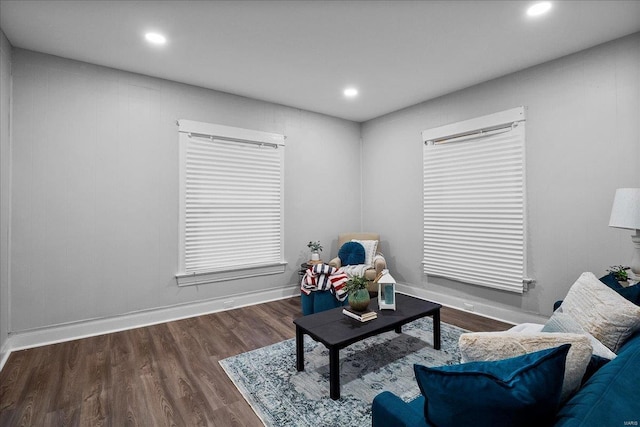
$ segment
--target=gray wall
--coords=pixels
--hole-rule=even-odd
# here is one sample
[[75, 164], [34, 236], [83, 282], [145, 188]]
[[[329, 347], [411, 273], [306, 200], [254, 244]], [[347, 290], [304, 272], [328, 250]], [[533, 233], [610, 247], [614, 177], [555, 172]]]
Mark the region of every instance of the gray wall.
[[[504, 308], [546, 314], [582, 271], [604, 272], [605, 267], [631, 259], [630, 232], [606, 227], [615, 188], [640, 185], [640, 120], [640, 33], [571, 56], [495, 80], [360, 124], [278, 105], [18, 49], [12, 51], [2, 37], [2, 133], [2, 245], [0, 301], [0, 338], [5, 341], [7, 333], [113, 316], [287, 286], [295, 286], [297, 265], [307, 258], [306, 241], [322, 240], [326, 260], [336, 254], [336, 233], [360, 229], [381, 232], [383, 249], [397, 280], [438, 295], [478, 304], [497, 309]], [[421, 130], [518, 106], [527, 105], [527, 186], [529, 229], [529, 272], [539, 283], [523, 296], [423, 276], [421, 272], [422, 231], [422, 159]], [[178, 289], [174, 279], [177, 267], [177, 131], [174, 120], [182, 118], [287, 134], [285, 185], [285, 256], [289, 264], [286, 274]], [[8, 87], [13, 84], [12, 136], [9, 144]], [[11, 252], [8, 256], [8, 206], [11, 210]], [[12, 187], [7, 184], [8, 168], [12, 168]]]
[[3, 32], [0, 29], [0, 353], [8, 338], [9, 326], [9, 271], [8, 267], [9, 253], [9, 230], [10, 224], [9, 217], [10, 211], [9, 207], [10, 193], [10, 145], [11, 65], [12, 56], [11, 47]]
[[[487, 307], [486, 314], [495, 314], [497, 309], [514, 309], [536, 314], [550, 314], [553, 302], [563, 297], [581, 272], [586, 271], [603, 274], [608, 266], [629, 262], [632, 256], [631, 231], [609, 228], [607, 224], [616, 187], [640, 187], [640, 32], [631, 36], [426, 102], [364, 123], [362, 128], [364, 165], [375, 165], [381, 173], [369, 174], [363, 185], [363, 227], [381, 233], [388, 243], [389, 263], [397, 280], [427, 292]], [[422, 275], [422, 145], [419, 131], [491, 113], [522, 105], [527, 107], [526, 163], [528, 216], [528, 274], [539, 282], [523, 296], [426, 276]]]
[[[18, 332], [53, 325], [112, 316], [285, 286], [297, 287], [299, 264], [308, 258], [306, 242], [319, 239], [325, 246], [325, 258], [334, 253], [338, 231], [360, 229], [360, 127], [357, 123], [241, 97], [18, 49], [13, 50], [13, 151], [11, 285], [11, 329]], [[176, 284], [178, 244], [178, 152], [177, 119], [187, 119], [286, 134], [285, 171], [285, 257], [289, 264], [285, 274], [180, 288]], [[345, 186], [353, 191], [330, 191]]]

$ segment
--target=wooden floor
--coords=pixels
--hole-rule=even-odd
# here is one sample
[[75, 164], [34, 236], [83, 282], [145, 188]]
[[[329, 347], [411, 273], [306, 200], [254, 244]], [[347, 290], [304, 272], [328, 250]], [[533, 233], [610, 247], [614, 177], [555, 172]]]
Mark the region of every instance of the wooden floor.
[[[142, 328], [15, 352], [10, 357], [0, 375], [0, 426], [262, 426], [261, 422], [219, 365], [221, 359], [295, 337], [294, 318], [301, 316], [299, 297], [283, 300]], [[473, 331], [503, 330], [512, 326], [465, 312], [442, 308], [441, 321]]]

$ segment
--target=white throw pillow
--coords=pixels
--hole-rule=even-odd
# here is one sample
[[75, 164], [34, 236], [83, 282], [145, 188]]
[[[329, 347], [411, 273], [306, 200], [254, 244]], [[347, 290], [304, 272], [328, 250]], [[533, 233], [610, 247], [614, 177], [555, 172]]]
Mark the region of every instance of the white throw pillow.
[[601, 282], [593, 273], [585, 272], [575, 281], [561, 305], [563, 312], [572, 317], [582, 328], [615, 353], [619, 350], [629, 336], [640, 329], [640, 306], [635, 305]]
[[542, 332], [555, 333], [573, 333], [587, 336], [593, 349], [593, 354], [610, 360], [615, 358], [617, 355], [580, 326], [576, 320], [568, 314], [563, 312], [562, 306], [553, 313], [553, 314], [549, 320], [542, 329]]
[[377, 250], [378, 240], [358, 240], [354, 239], [351, 241], [360, 243], [364, 247], [365, 251], [365, 260], [364, 264], [368, 266], [373, 266], [373, 260]]
[[545, 349], [557, 347], [564, 344], [572, 344], [566, 359], [564, 377], [561, 395], [561, 402], [565, 401], [579, 388], [592, 354], [592, 348], [586, 336], [577, 334], [551, 333], [526, 334], [510, 332], [482, 332], [462, 334], [459, 339], [459, 346], [462, 363], [477, 361], [492, 361], [510, 358]]

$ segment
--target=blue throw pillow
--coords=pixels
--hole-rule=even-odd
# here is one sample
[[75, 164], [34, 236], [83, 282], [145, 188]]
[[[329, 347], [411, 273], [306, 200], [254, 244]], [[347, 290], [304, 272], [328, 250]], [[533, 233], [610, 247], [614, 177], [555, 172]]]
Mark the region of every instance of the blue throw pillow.
[[339, 251], [338, 255], [341, 261], [341, 265], [357, 265], [364, 264], [365, 258], [365, 249], [363, 245], [357, 242], [350, 241], [343, 244]]
[[463, 364], [431, 368], [414, 364], [415, 375], [421, 391], [425, 398], [424, 410], [427, 421], [436, 427], [463, 426], [485, 427], [542, 426], [551, 424], [557, 411], [563, 382], [566, 357], [571, 344], [566, 344], [561, 346], [503, 360], [486, 362], [472, 362]]
[[618, 293], [625, 298], [636, 305], [640, 306], [640, 284], [636, 284], [628, 287], [617, 290]]
[[610, 359], [604, 358], [597, 355], [592, 355], [590, 359], [589, 363], [585, 371], [585, 373], [581, 381], [581, 385], [583, 385], [603, 366], [610, 361]]
[[618, 280], [617, 280], [613, 274], [614, 273], [610, 273], [598, 279], [609, 287], [615, 290], [622, 289], [623, 289], [623, 286], [619, 284]]

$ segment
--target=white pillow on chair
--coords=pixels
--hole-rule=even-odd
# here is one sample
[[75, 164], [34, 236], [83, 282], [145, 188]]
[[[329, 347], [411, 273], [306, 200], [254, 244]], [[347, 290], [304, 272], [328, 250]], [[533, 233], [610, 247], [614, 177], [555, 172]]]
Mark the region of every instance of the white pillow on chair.
[[377, 250], [378, 240], [360, 240], [354, 239], [351, 241], [360, 243], [364, 247], [365, 251], [365, 260], [364, 264], [368, 266], [373, 266], [373, 261]]

